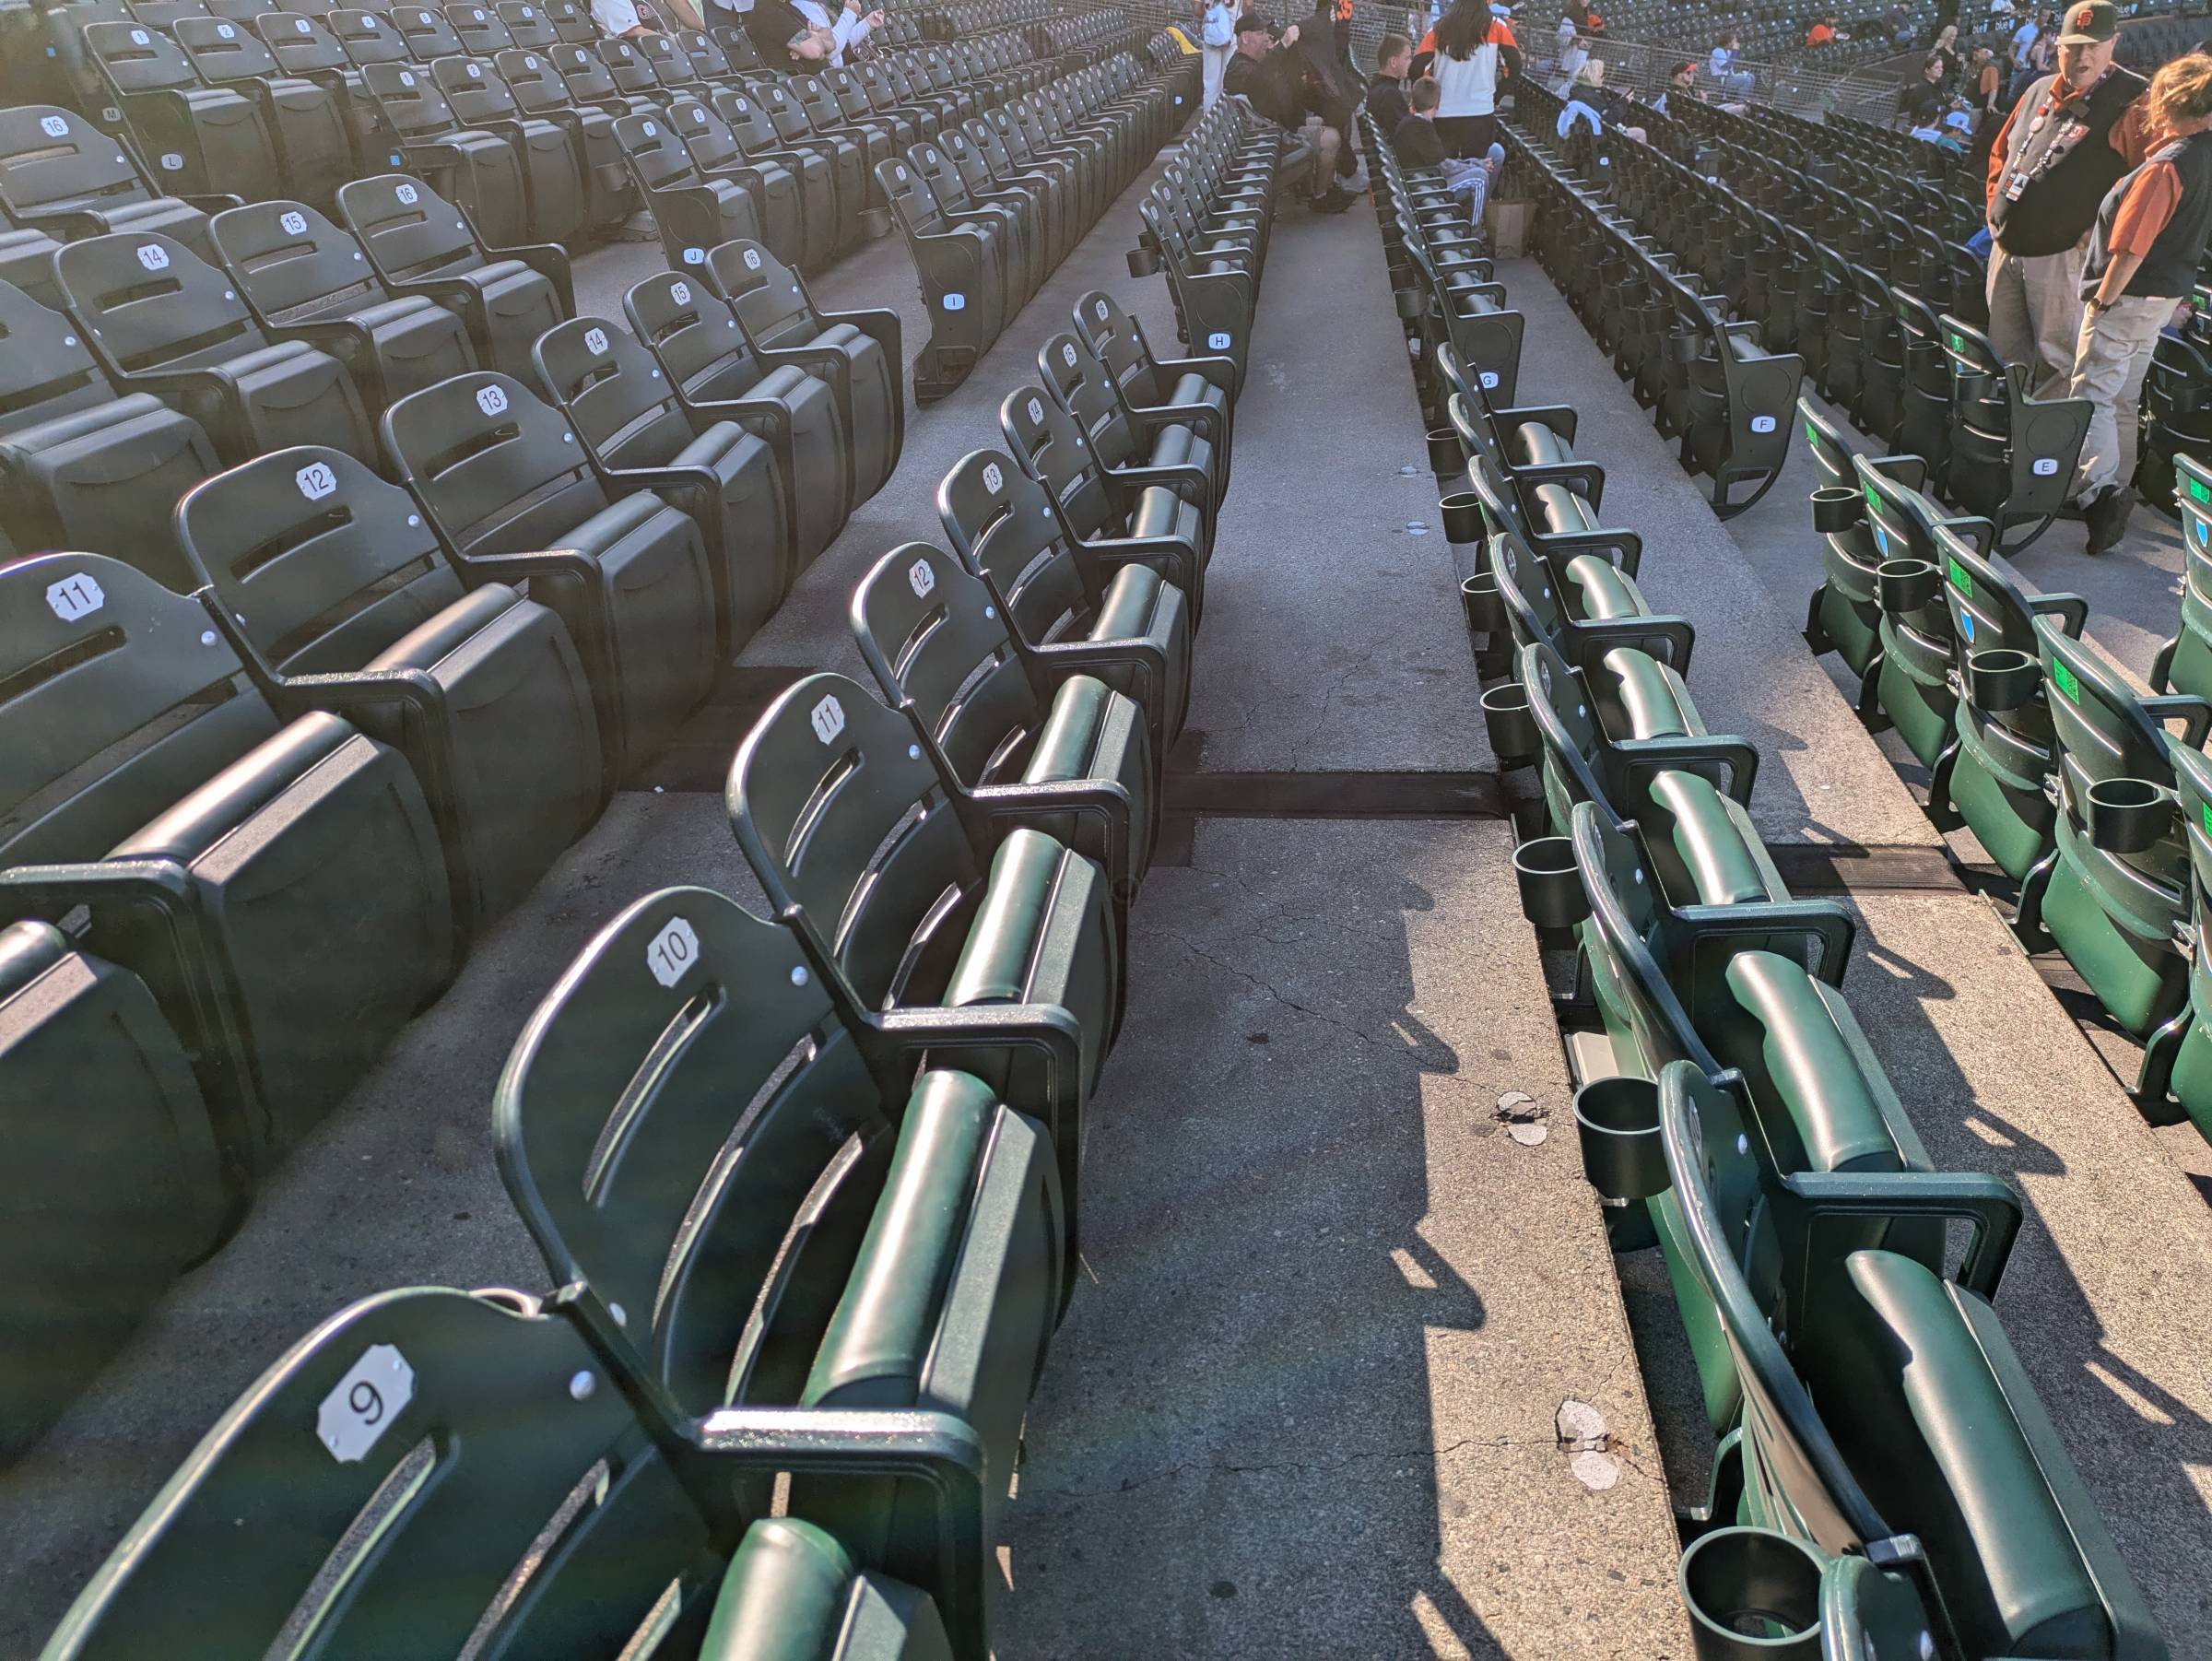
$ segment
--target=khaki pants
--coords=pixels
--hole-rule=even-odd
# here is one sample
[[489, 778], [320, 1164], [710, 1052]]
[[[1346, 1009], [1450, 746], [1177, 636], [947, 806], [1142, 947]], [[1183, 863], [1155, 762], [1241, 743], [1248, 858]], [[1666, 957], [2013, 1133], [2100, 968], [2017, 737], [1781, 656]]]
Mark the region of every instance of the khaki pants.
[[2090, 419], [2082, 448], [2075, 494], [2084, 499], [2108, 487], [2131, 484], [2137, 460], [2139, 408], [2143, 385], [2163, 324], [2171, 316], [2178, 302], [2174, 298], [2124, 297], [2104, 311], [2083, 315], [2071, 374], [2070, 395], [2090, 400]]
[[1220, 96], [1226, 68], [1234, 50], [1232, 45], [1201, 45], [1203, 98], [1202, 108], [1209, 110]]
[[2029, 365], [2030, 390], [2036, 397], [2060, 396], [2069, 378], [2083, 312], [2079, 283], [2087, 254], [2087, 236], [2073, 248], [2053, 255], [2025, 257], [2009, 254], [2001, 247], [1993, 247], [1986, 278], [1990, 341], [2002, 359]]

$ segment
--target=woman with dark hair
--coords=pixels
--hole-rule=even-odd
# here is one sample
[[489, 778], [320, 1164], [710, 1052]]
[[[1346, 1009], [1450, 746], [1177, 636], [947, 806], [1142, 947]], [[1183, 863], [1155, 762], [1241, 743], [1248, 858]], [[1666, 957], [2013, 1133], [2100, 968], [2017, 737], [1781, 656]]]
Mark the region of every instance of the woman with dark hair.
[[1496, 134], [1496, 92], [1500, 79], [1521, 73], [1522, 56], [1510, 26], [1492, 13], [1488, 0], [1457, 0], [1434, 30], [1436, 55], [1430, 72], [1438, 84], [1440, 99], [1435, 126], [1448, 155], [1463, 158], [1486, 157]]

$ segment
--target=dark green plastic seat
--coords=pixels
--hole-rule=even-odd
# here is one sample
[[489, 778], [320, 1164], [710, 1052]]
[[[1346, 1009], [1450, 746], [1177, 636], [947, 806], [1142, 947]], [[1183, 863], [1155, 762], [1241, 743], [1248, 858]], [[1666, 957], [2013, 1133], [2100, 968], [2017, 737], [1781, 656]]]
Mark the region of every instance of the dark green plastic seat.
[[[1024, 1412], [1066, 1290], [1073, 1255], [1060, 1172], [1076, 1172], [1079, 1124], [1058, 1147], [1046, 1127], [1004, 1105], [976, 1077], [934, 1066], [914, 1076], [911, 1035], [895, 1051], [870, 1029], [850, 1030], [794, 936], [703, 889], [672, 889], [633, 903], [594, 939], [533, 1015], [500, 1078], [493, 1122], [502, 1176], [558, 1284], [585, 1283], [686, 1415], [704, 1415], [726, 1404], [935, 1411], [970, 1427], [982, 1453], [985, 1549], [1012, 1477]], [[791, 1492], [791, 1512], [828, 1524], [868, 1561], [917, 1580], [935, 1578], [935, 1502], [907, 1484], [801, 1481]]]
[[[1805, 636], [1817, 654], [1833, 649], [1853, 675], [1870, 684], [1880, 661], [1882, 612], [1876, 570], [1882, 561], [1864, 511], [1856, 446], [1806, 399], [1799, 399], [1798, 414], [1817, 471], [1818, 489], [1851, 490], [1855, 500], [1844, 528], [1823, 533], [1822, 577], [1810, 600]], [[1867, 464], [1915, 492], [1924, 488], [1925, 468], [1917, 456], [1870, 458]], [[1869, 707], [1877, 689], [1867, 685], [1861, 707]]]
[[[1541, 464], [1511, 464], [1487, 407], [1456, 394], [1446, 401], [1450, 423], [1467, 458], [1467, 481], [1497, 529], [1510, 529], [1534, 549], [1569, 556], [1595, 552], [1633, 576], [1641, 561], [1641, 537], [1633, 530], [1606, 526], [1600, 517], [1605, 474], [1597, 464], [1578, 460]], [[1554, 410], [1537, 408], [1512, 413], [1555, 430], [1573, 431], [1564, 417], [1553, 427]]]
[[[666, 108], [667, 122], [682, 137], [703, 178], [725, 182], [744, 191], [759, 221], [758, 240], [786, 265], [798, 265], [806, 263], [805, 206], [796, 172], [771, 155], [750, 156], [723, 115], [705, 100], [724, 92], [742, 100], [743, 94], [733, 87], [712, 88], [700, 96], [672, 99]], [[699, 244], [704, 249], [715, 245], [711, 241]]]
[[[339, 1313], [286, 1353], [216, 1424], [70, 1608], [44, 1653], [54, 1661], [142, 1655], [148, 1631], [179, 1629], [207, 1655], [260, 1655], [290, 1643], [332, 1655], [618, 1655], [643, 1645], [664, 1661], [732, 1655], [729, 1641], [759, 1641], [747, 1656], [982, 1658], [983, 1561], [972, 1545], [980, 1475], [972, 1437], [945, 1415], [729, 1409], [693, 1428], [670, 1421], [644, 1381], [612, 1371], [585, 1313], [571, 1302], [424, 1288], [379, 1293]], [[872, 1572], [843, 1589], [858, 1622], [815, 1647], [844, 1564], [809, 1532], [804, 1538], [826, 1556], [802, 1576], [776, 1567], [791, 1526], [747, 1515], [732, 1500], [735, 1483], [783, 1470], [933, 1478], [942, 1496], [946, 1566], [924, 1595]]]
[[48, 228], [60, 240], [122, 231], [147, 231], [171, 236], [206, 253], [206, 211], [151, 185], [125, 147], [75, 111], [47, 104], [24, 104], [0, 110], [0, 212], [9, 223]]
[[617, 121], [615, 130], [630, 174], [659, 230], [669, 265], [679, 269], [703, 265], [707, 251], [730, 239], [759, 240], [763, 229], [750, 194], [736, 181], [703, 173], [695, 162], [683, 135], [666, 113], [624, 115]]
[[2190, 965], [2184, 1032], [2179, 1043], [2147, 1056], [2137, 1100], [2154, 1113], [2177, 1103], [2207, 1139], [2212, 1141], [2212, 759], [2187, 746], [2171, 746], [2168, 753], [2174, 771], [2178, 812], [2190, 859], [2189, 933], [2185, 941]]
[[467, 324], [479, 365], [519, 377], [531, 373], [529, 351], [537, 336], [574, 313], [573, 293], [565, 253], [556, 245], [487, 246], [460, 211], [420, 180], [396, 173], [353, 181], [338, 190], [339, 215], [386, 286], [397, 294], [421, 294], [456, 311]]
[[[1141, 880], [1157, 838], [1160, 792], [1143, 712], [1133, 701], [1052, 648], [1030, 650], [1011, 632], [985, 584], [945, 553], [926, 544], [910, 542], [879, 560], [853, 594], [852, 615], [857, 642], [888, 702], [911, 705], [956, 776], [971, 787], [1005, 783], [1042, 784], [1085, 780], [1110, 783], [1125, 792], [1130, 804], [1131, 876]], [[1107, 859], [1105, 826], [1073, 816], [1043, 824], [1050, 835], [1096, 860]]]
[[0, 1257], [10, 1268], [0, 1300], [0, 1467], [23, 1452], [129, 1333], [174, 1276], [218, 1243], [230, 1211], [230, 1197], [207, 1110], [182, 1048], [138, 977], [87, 953], [46, 924], [24, 922], [0, 928], [0, 1162], [10, 1175], [11, 1201], [0, 1210]]
[[726, 662], [746, 645], [780, 606], [796, 570], [792, 548], [794, 516], [784, 476], [770, 442], [735, 420], [696, 415], [681, 402], [650, 351], [614, 320], [586, 315], [559, 325], [541, 336], [532, 349], [539, 381], [568, 421], [609, 490], [650, 489], [700, 525], [713, 575], [717, 660]]
[[699, 524], [646, 489], [615, 496], [594, 470], [568, 419], [511, 377], [483, 371], [449, 380], [394, 404], [382, 420], [385, 452], [445, 550], [474, 576], [542, 578], [547, 604], [567, 624], [594, 683], [610, 773], [617, 779], [653, 752], [708, 694], [715, 672], [716, 582]]
[[[550, 55], [558, 41], [553, 33], [545, 10], [531, 5], [532, 18], [520, 20], [531, 30], [531, 44], [517, 43], [494, 54], [492, 62], [523, 113], [553, 123], [567, 130], [573, 151], [581, 160], [584, 189], [583, 210], [588, 227], [602, 228], [617, 225], [636, 206], [635, 190], [615, 134], [616, 112], [572, 94]], [[505, 0], [505, 8], [518, 11], [529, 0]]]
[[[2057, 946], [2115, 1021], [2147, 1045], [2147, 1072], [2180, 1040], [2189, 959], [2177, 942], [2176, 928], [2187, 921], [2188, 854], [2172, 804], [2170, 720], [2183, 724], [2183, 744], [2200, 748], [2212, 722], [2212, 703], [2184, 693], [2145, 698], [2088, 641], [2070, 638], [2052, 617], [2038, 617], [2034, 624], [2056, 743], [2058, 797], [2054, 848], [2024, 878], [2014, 929], [2030, 951]], [[2125, 797], [2135, 807], [2134, 823], [2123, 826], [2120, 813], [2101, 813], [2091, 794]]]
[[922, 173], [903, 159], [892, 158], [878, 165], [876, 181], [913, 262], [930, 332], [916, 357], [915, 395], [918, 403], [932, 403], [958, 387], [1004, 330], [1009, 316], [1028, 300], [1026, 265], [1012, 263], [1006, 227], [994, 216], [960, 216], [947, 210]]
[[[1991, 1305], [2020, 1218], [2018, 1198], [1994, 1175], [1912, 1172], [1795, 1172], [1767, 1141], [1736, 1078], [1711, 1079], [1687, 1060], [1663, 1069], [1659, 1089], [1662, 1140], [1692, 1270], [1717, 1313], [1744, 1386], [1741, 1434], [1725, 1443], [1714, 1498], [1742, 1520], [1796, 1535], [1833, 1557], [1864, 1556], [1913, 1585], [1938, 1654], [2161, 1660], [2169, 1654]], [[1971, 1223], [1973, 1233], [1955, 1276], [1909, 1255], [1864, 1243], [1871, 1234], [1921, 1232], [1952, 1219]], [[1780, 1257], [1778, 1285], [1761, 1289], [1763, 1254]]]
[[819, 270], [840, 253], [841, 216], [838, 175], [831, 157], [814, 148], [784, 142], [765, 103], [754, 96], [749, 83], [712, 89], [710, 99], [716, 114], [726, 124], [748, 166], [781, 169], [792, 180], [797, 198], [798, 221], [793, 245], [778, 245], [775, 239], [779, 222], [771, 211], [763, 220], [766, 239], [779, 263], [793, 269]]
[[954, 1661], [955, 1653], [934, 1604], [925, 1594], [874, 1571], [857, 1568], [843, 1546], [830, 1533], [800, 1519], [783, 1517], [763, 1520], [748, 1529], [723, 1580], [711, 1622], [699, 1652], [700, 1661]]
[[467, 587], [406, 493], [335, 451], [285, 449], [206, 481], [177, 505], [178, 536], [232, 643], [275, 705], [288, 714], [325, 709], [409, 758], [438, 819], [452, 879], [459, 939], [509, 910], [595, 818], [606, 794], [597, 718], [584, 667], [560, 618], [503, 582]]
[[44, 549], [76, 547], [114, 551], [179, 593], [191, 587], [190, 574], [177, 551], [169, 518], [175, 498], [219, 467], [214, 447], [197, 423], [145, 391], [117, 395], [68, 319], [0, 281], [0, 560]]
[[170, 237], [121, 232], [65, 245], [55, 255], [55, 274], [74, 320], [110, 378], [123, 390], [150, 392], [197, 420], [226, 461], [236, 463], [292, 442], [317, 442], [365, 459], [373, 455], [372, 431], [355, 386], [338, 359], [298, 340], [274, 341], [265, 335], [228, 277]]
[[833, 542], [857, 503], [841, 409], [829, 382], [794, 364], [764, 365], [726, 302], [700, 277], [663, 273], [631, 287], [624, 300], [630, 327], [658, 363], [675, 395], [694, 420], [733, 421], [768, 442], [773, 451], [793, 519], [793, 572], [803, 570]]
[[179, 44], [162, 29], [133, 22], [100, 20], [80, 25], [83, 47], [141, 152], [156, 169], [163, 188], [185, 196], [230, 193], [246, 199], [263, 199], [288, 194], [278, 168], [276, 147], [257, 100], [236, 90], [205, 86]]
[[1516, 651], [1541, 642], [1583, 675], [1601, 727], [1618, 738], [1653, 738], [1705, 732], [1684, 678], [1695, 636], [1686, 618], [1649, 613], [1630, 577], [1598, 552], [1564, 558], [1530, 551], [1518, 536], [1502, 529], [1489, 537], [1488, 564]]
[[1038, 349], [1037, 361], [1048, 390], [1075, 421], [1101, 470], [1127, 485], [1165, 484], [1185, 499], [1218, 512], [1228, 484], [1227, 418], [1208, 402], [1129, 408], [1107, 367], [1070, 331], [1049, 337]]
[[[941, 773], [914, 724], [841, 676], [818, 674], [798, 681], [772, 704], [741, 744], [730, 773], [729, 807], [739, 844], [778, 913], [811, 932], [823, 960], [838, 964], [861, 1007], [1047, 1005], [1069, 1010], [1082, 1033], [1082, 1078], [1088, 1094], [1117, 1034], [1124, 998], [1124, 913], [1131, 843], [1126, 797], [1116, 789], [1080, 783], [967, 791]], [[1079, 810], [1106, 826], [1118, 843], [1105, 869], [1034, 827], [1041, 819]], [[1041, 1099], [1030, 1063], [976, 1062], [955, 1053], [944, 1064], [969, 1067], [1018, 1105]]]
[[170, 30], [203, 85], [237, 91], [256, 103], [272, 144], [273, 157], [289, 194], [319, 205], [328, 205], [337, 186], [353, 172], [354, 154], [342, 100], [323, 85], [284, 72], [262, 40], [244, 21], [212, 16], [180, 17]]
[[565, 245], [575, 241], [589, 211], [585, 177], [587, 151], [573, 129], [564, 124], [526, 113], [484, 49], [473, 49], [475, 55], [445, 55], [429, 60], [429, 74], [458, 127], [489, 133], [503, 141], [515, 158], [522, 177], [524, 215], [529, 241]]
[[762, 111], [780, 147], [820, 159], [833, 183], [835, 205], [835, 253], [848, 252], [858, 245], [865, 234], [862, 215], [882, 200], [879, 186], [867, 175], [862, 146], [848, 137], [815, 132], [804, 110], [781, 78], [747, 79], [743, 86], [747, 98]]
[[2176, 636], [2162, 646], [2151, 672], [2153, 690], [2186, 692], [2212, 698], [2212, 467], [2188, 456], [2177, 456], [2175, 499], [2181, 524], [2183, 560], [2181, 615]]
[[1234, 401], [1239, 386], [1237, 364], [1226, 352], [1198, 351], [1183, 358], [1159, 358], [1150, 346], [1139, 321], [1105, 289], [1090, 289], [1077, 301], [1072, 311], [1079, 337], [1106, 368], [1126, 411], [1162, 406], [1206, 405], [1219, 412], [1224, 465], [1232, 460]]
[[528, 180], [524, 157], [499, 134], [463, 125], [438, 88], [430, 61], [370, 63], [362, 66], [362, 77], [395, 140], [399, 160], [393, 163], [445, 200], [461, 205], [480, 234], [495, 245], [514, 245], [531, 240]]
[[1044, 489], [1004, 454], [977, 450], [955, 465], [938, 486], [939, 516], [957, 553], [989, 587], [1008, 625], [1027, 646], [1085, 646], [1100, 678], [1145, 709], [1154, 754], [1164, 757], [1182, 730], [1189, 698], [1192, 623], [1182, 590], [1161, 573], [1171, 556], [1139, 553], [1122, 556], [1083, 548], [1067, 536]]
[[1964, 508], [1994, 522], [2000, 552], [2017, 552], [2047, 528], [2072, 489], [2075, 471], [2090, 417], [2089, 400], [2074, 398], [2038, 399], [2030, 395], [2030, 365], [2004, 363], [1984, 334], [1954, 315], [1940, 318], [1943, 342], [1953, 370], [1948, 495]]
[[1944, 593], [1946, 547], [1938, 538], [1943, 532], [1975, 553], [1986, 555], [1995, 541], [1995, 527], [1989, 519], [1954, 515], [1862, 455], [1854, 461], [1866, 525], [1877, 561], [1877, 596], [1883, 608], [1880, 656], [1873, 670], [1876, 704], [1920, 762], [1932, 768], [1954, 739], [1959, 695], [1952, 683], [1959, 643]]
[[449, 883], [434, 820], [412, 772], [399, 754], [326, 713], [285, 722], [250, 680], [200, 601], [171, 594], [131, 567], [93, 554], [39, 555], [0, 570], [0, 753], [8, 830], [0, 845], [0, 888], [16, 912], [56, 920], [87, 906], [86, 948], [141, 976], [191, 1054], [229, 1169], [251, 1174], [317, 1119], [453, 970]]

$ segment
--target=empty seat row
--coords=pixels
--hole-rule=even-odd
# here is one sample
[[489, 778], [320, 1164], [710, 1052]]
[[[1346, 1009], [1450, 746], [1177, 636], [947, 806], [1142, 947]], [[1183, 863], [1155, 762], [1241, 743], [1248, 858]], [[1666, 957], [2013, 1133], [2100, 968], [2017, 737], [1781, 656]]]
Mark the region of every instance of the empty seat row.
[[[1709, 731], [1690, 693], [1693, 628], [1646, 598], [1654, 574], [1634, 529], [1603, 524], [1604, 467], [1575, 456], [1571, 408], [1500, 405], [1447, 337], [1423, 381], [1441, 389], [1448, 418], [1430, 442], [1477, 654], [1491, 743], [1503, 768], [1533, 767], [1542, 832], [1515, 850], [1523, 905], [1544, 944], [1573, 952], [1575, 975], [1560, 1018], [1575, 1031], [1585, 1161], [1616, 1249], [1659, 1248], [1717, 1446], [1709, 1519], [1689, 1530], [1680, 1579], [1700, 1654], [1750, 1654], [1746, 1643], [1830, 1657], [2160, 1655], [2167, 1652], [1990, 1305], [2022, 1219], [2020, 1201], [2000, 1178], [1936, 1170], [1852, 1009], [1844, 982], [1855, 925], [1841, 906], [1792, 897], [1749, 816], [1761, 756], [1751, 742]], [[1968, 1223], [1965, 1253], [1946, 1253], [1946, 1220]]]
[[[1065, 505], [1095, 494], [1124, 522], [1158, 489], [1210, 527], [1226, 480], [1230, 367], [1220, 358], [1160, 360], [1112, 296], [1091, 292], [1049, 352], [1075, 346], [1081, 395], [1064, 403], [1046, 382], [1012, 390], [1001, 418], [1013, 450], [970, 454], [938, 491], [950, 553], [916, 542], [887, 552], [853, 597], [853, 626], [882, 695], [837, 674], [806, 676], [772, 703], [737, 749], [726, 795], [735, 839], [774, 909], [770, 922], [700, 887], [649, 893], [610, 921], [547, 994], [511, 1053], [493, 1101], [500, 1172], [546, 1264], [551, 1293], [399, 1290], [354, 1304], [300, 1343], [218, 1424], [54, 1633], [54, 1655], [129, 1654], [147, 1626], [188, 1620], [212, 1648], [255, 1652], [285, 1631], [311, 1645], [433, 1655], [481, 1642], [503, 1653], [617, 1654], [649, 1632], [655, 1655], [983, 1658], [990, 1651], [995, 1548], [1030, 1395], [1077, 1278], [1084, 1113], [1122, 1018], [1129, 904], [1159, 815], [1159, 759], [1180, 723], [1203, 551], [1171, 537], [1078, 539]], [[1020, 432], [1065, 445], [1079, 420], [1116, 454], [1174, 420], [1187, 464], [1116, 483], [1104, 458], [1082, 479], [1022, 469]], [[209, 1607], [194, 1562], [219, 1540], [258, 1589]], [[561, 1532], [518, 1599], [512, 1573], [552, 1526]], [[347, 1577], [345, 1598], [307, 1596], [333, 1570]], [[251, 1481], [265, 1498], [241, 1526], [235, 1496]], [[1172, 577], [1193, 584], [1190, 612], [1165, 604]], [[372, 1549], [357, 1524], [383, 1492]]]

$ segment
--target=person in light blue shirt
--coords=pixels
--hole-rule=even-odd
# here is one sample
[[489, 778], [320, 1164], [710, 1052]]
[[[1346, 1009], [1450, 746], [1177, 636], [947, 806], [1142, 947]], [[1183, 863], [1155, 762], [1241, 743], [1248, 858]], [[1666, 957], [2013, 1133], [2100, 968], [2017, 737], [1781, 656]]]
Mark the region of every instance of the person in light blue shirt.
[[1198, 0], [1203, 84], [1203, 108], [1210, 109], [1219, 97], [1226, 67], [1235, 49], [1235, 12], [1227, 0]]
[[1732, 29], [1717, 41], [1709, 57], [1708, 71], [1714, 82], [1725, 91], [1738, 96], [1750, 92], [1754, 77], [1750, 72], [1736, 67], [1741, 43], [1739, 34]]

